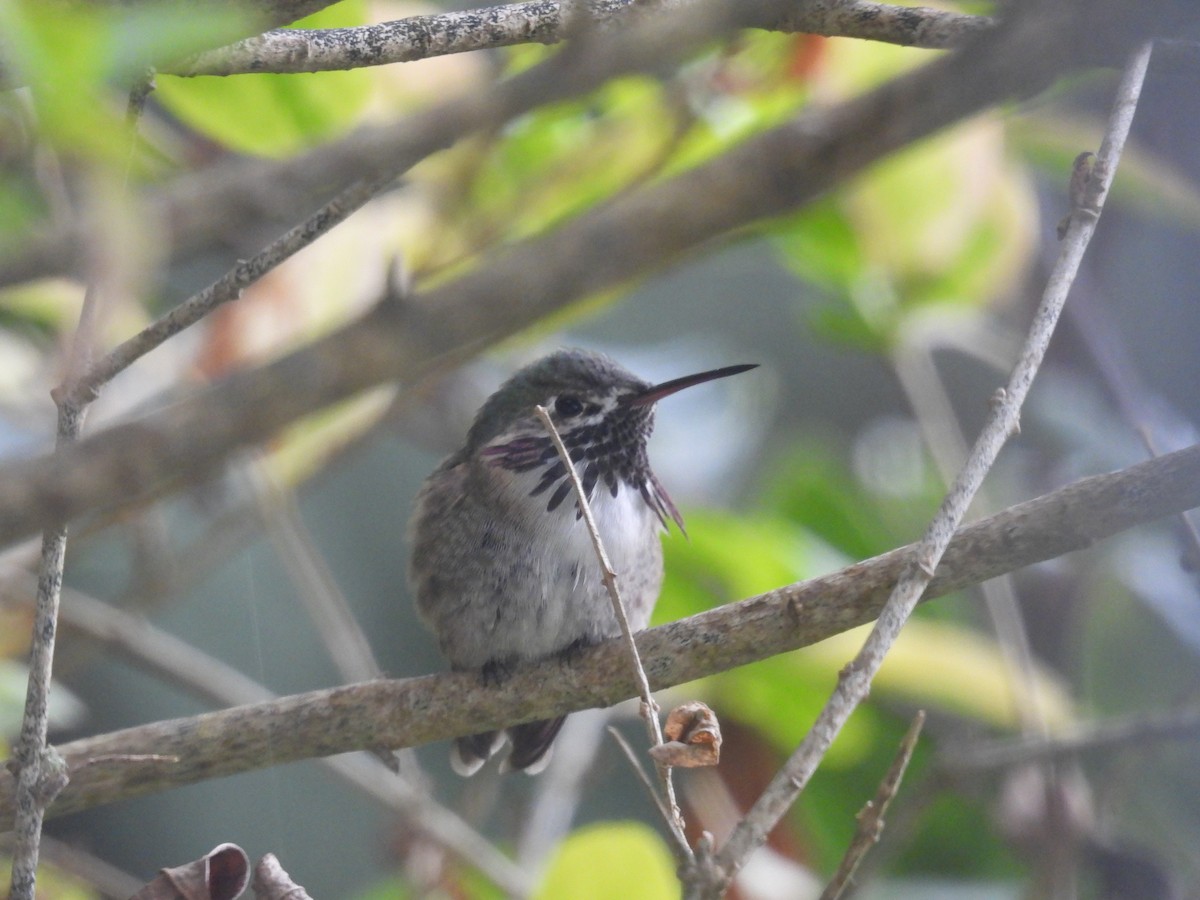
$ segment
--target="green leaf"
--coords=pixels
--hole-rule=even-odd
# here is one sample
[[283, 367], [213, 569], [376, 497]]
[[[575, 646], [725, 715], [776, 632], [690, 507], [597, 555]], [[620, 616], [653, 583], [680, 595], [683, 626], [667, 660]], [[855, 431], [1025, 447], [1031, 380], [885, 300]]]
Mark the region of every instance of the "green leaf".
[[816, 536], [851, 560], [865, 559], [887, 550], [919, 531], [936, 508], [943, 491], [930, 470], [928, 485], [898, 496], [882, 496], [866, 488], [855, 475], [848, 461], [850, 451], [831, 441], [805, 439], [796, 441], [786, 455], [779, 459], [765, 476], [759, 494], [759, 504], [771, 514], [783, 517]]
[[[1025, 171], [1008, 157], [1000, 122], [981, 118], [892, 155], [826, 201], [773, 224], [768, 231], [785, 265], [802, 278], [825, 289], [829, 300], [811, 313], [814, 325], [827, 335], [880, 352], [916, 335], [927, 335], [931, 309], [952, 328], [964, 314], [978, 310], [1015, 284], [1033, 247], [1037, 220], [1035, 197]], [[944, 315], [952, 307], [955, 317]]]
[[475, 175], [469, 209], [471, 229], [499, 230], [509, 239], [537, 233], [604, 200], [637, 179], [657, 170], [674, 132], [675, 116], [666, 101], [661, 83], [646, 77], [628, 77], [614, 80], [587, 98], [545, 106], [514, 121], [487, 153]]
[[41, 134], [63, 151], [118, 164], [127, 156], [127, 135], [122, 125], [127, 89], [134, 79], [153, 61], [173, 58], [220, 42], [245, 30], [245, 16], [230, 9], [221, 12], [154, 5], [138, 9], [37, 3], [29, 0], [0, 3], [0, 32], [5, 35], [5, 62], [18, 82], [29, 85]]
[[[283, 156], [341, 133], [354, 126], [370, 97], [374, 83], [371, 72], [356, 70], [284, 75], [262, 74], [216, 77], [183, 78], [160, 75], [156, 97], [174, 114], [195, 129], [236, 151], [265, 156]], [[294, 27], [311, 28], [347, 27], [365, 21], [365, 0], [345, 0], [296, 23]]]
[[675, 874], [675, 863], [662, 839], [649, 827], [637, 822], [609, 822], [584, 827], [573, 832], [558, 849], [541, 886], [534, 896], [540, 900], [556, 900], [573, 897], [586, 897], [592, 900], [675, 900], [679, 897], [680, 886]]
[[[872, 683], [872, 696], [902, 699], [918, 706], [941, 708], [998, 728], [1014, 728], [1020, 725], [1019, 703], [1027, 703], [1022, 682], [1014, 683], [1004, 655], [994, 639], [978, 631], [949, 622], [915, 618], [907, 623]], [[835, 636], [797, 653], [797, 667], [808, 668], [813, 674], [838, 672], [861, 647], [871, 626], [863, 626]], [[1052, 731], [1074, 722], [1073, 704], [1064, 682], [1046, 668], [1035, 666], [1031, 675], [1040, 716]]]

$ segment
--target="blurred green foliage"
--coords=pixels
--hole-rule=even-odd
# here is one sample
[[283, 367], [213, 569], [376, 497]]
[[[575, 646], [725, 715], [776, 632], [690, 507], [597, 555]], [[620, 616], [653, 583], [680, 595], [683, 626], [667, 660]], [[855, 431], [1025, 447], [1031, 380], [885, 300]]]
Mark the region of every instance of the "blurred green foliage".
[[13, 82], [30, 86], [40, 139], [52, 142], [58, 151], [121, 166], [126, 162], [128, 147], [123, 121], [125, 97], [130, 87], [154, 60], [177, 58], [225, 42], [246, 29], [246, 19], [231, 6], [210, 10], [165, 3], [123, 8], [95, 5], [76, 5], [68, 9], [59, 4], [22, 0], [0, 3], [0, 30], [5, 36], [5, 58]]
[[[204, 76], [185, 79], [164, 74], [158, 78], [157, 99], [189, 126], [232, 149], [251, 154], [281, 157], [339, 135], [358, 123], [371, 96], [373, 85], [372, 70], [361, 69], [294, 75], [261, 74], [250, 77], [226, 77]], [[366, 23], [366, 0], [343, 0], [289, 26], [310, 29], [348, 27]]]
[[675, 875], [675, 863], [662, 838], [652, 829], [640, 822], [603, 822], [578, 828], [559, 846], [535, 895], [536, 900], [557, 900], [561, 898], [586, 896], [591, 900], [623, 900], [636, 897], [640, 900], [669, 900], [679, 896], [679, 885]]

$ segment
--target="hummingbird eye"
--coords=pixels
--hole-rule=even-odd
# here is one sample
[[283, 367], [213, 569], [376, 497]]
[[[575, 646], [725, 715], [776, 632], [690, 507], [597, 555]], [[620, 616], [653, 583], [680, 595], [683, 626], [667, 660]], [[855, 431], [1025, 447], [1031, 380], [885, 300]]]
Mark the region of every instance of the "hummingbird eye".
[[560, 417], [567, 418], [578, 416], [583, 410], [583, 404], [581, 400], [571, 395], [561, 395], [555, 399], [554, 407], [556, 412]]

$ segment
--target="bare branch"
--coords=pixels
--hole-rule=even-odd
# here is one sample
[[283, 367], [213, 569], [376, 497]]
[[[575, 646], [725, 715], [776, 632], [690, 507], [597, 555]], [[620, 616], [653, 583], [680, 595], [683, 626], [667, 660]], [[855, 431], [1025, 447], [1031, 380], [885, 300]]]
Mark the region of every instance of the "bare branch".
[[96, 395], [112, 378], [159, 345], [199, 321], [225, 303], [240, 298], [243, 290], [339, 224], [385, 188], [395, 176], [390, 172], [380, 177], [356, 181], [310, 217], [275, 240], [249, 260], [239, 261], [232, 270], [119, 345], [80, 375], [72, 385], [72, 401], [79, 402], [82, 398]]
[[1062, 759], [1097, 750], [1110, 750], [1132, 744], [1139, 750], [1146, 750], [1156, 741], [1194, 739], [1200, 731], [1200, 706], [1193, 705], [1180, 708], [1110, 718], [1081, 724], [1057, 732], [1051, 737], [1022, 737], [1017, 739], [983, 742], [948, 748], [939, 754], [940, 769], [953, 775], [972, 775], [996, 769], [1021, 765], [1048, 759]]
[[[385, 306], [344, 329], [257, 370], [233, 374], [208, 392], [133, 423], [116, 426], [55, 457], [23, 461], [0, 468], [0, 545], [59, 518], [138, 501], [211, 472], [231, 451], [261, 440], [306, 413], [391, 378], [409, 383], [511, 334], [575, 300], [660, 269], [673, 260], [754, 221], [795, 208], [888, 153], [1001, 98], [1036, 90], [1069, 58], [1060, 53], [1056, 29], [1031, 29], [999, 30], [974, 52], [951, 55], [835, 108], [813, 112], [749, 140], [712, 162], [636, 191], [572, 220], [552, 233], [496, 250], [468, 275], [412, 298], [402, 311]], [[454, 132], [443, 123], [443, 138]]]
[[[405, 680], [384, 680], [335, 688], [173, 721], [160, 722], [73, 742], [58, 748], [71, 767], [72, 781], [49, 811], [56, 815], [169, 787], [276, 764], [377, 746], [411, 746], [597, 706], [610, 706], [637, 693], [623, 644], [612, 641], [582, 651], [572, 667], [552, 660], [519, 668], [501, 686], [483, 686], [475, 673], [450, 673]], [[953, 539], [926, 594], [927, 599], [1091, 544], [1128, 528], [1200, 505], [1200, 445], [1107, 475], [1094, 476], [961, 529]], [[877, 615], [915, 547], [907, 546], [830, 575], [785, 587], [638, 634], [637, 642], [651, 686], [657, 690], [798, 648], [868, 622]], [[102, 759], [147, 754], [178, 757], [179, 763], [156, 766], [107, 764]], [[0, 772], [0, 821], [13, 813], [13, 778]]]
[[294, 492], [279, 485], [264, 465], [255, 465], [245, 473], [252, 482], [251, 490], [267, 535], [279, 559], [340, 677], [347, 681], [369, 680], [383, 675], [368, 638], [303, 520]]
[[[458, 12], [418, 16], [362, 27], [317, 30], [277, 29], [226, 47], [199, 53], [161, 71], [181, 76], [319, 72], [409, 62], [446, 55], [532, 43], [554, 44], [566, 39], [559, 0], [535, 0]], [[863, 39], [931, 49], [949, 49], [992, 26], [991, 19], [943, 10], [850, 0], [835, 4], [798, 4], [763, 25], [764, 29]], [[627, 25], [629, 16], [644, 14], [647, 8], [630, 0], [592, 0], [588, 5], [590, 26], [609, 31]], [[695, 0], [659, 0], [650, 8], [680, 10], [699, 7]]]
[[[350, 216], [389, 185], [395, 177], [416, 162], [470, 129], [501, 123], [512, 114], [553, 97], [560, 87], [582, 77], [584, 86], [599, 83], [613, 71], [614, 61], [602, 54], [588, 59], [582, 54], [573, 54], [563, 63], [574, 78], [553, 75], [560, 61], [553, 61], [498, 86], [493, 93], [497, 96], [453, 101], [416, 117], [417, 121], [408, 123], [417, 136], [406, 135], [407, 146], [381, 160], [326, 204], [248, 260], [239, 261], [229, 272], [118, 346], [83, 374], [71, 380], [71, 401], [77, 404], [94, 396], [110, 380], [148, 352], [201, 319], [221, 305], [241, 297], [242, 291]], [[675, 53], [740, 21], [738, 16], [724, 13], [725, 4], [711, 3], [705, 7], [713, 13], [690, 23], [695, 36], [669, 35]], [[660, 28], [637, 31], [643, 41], [629, 40], [634, 49], [629, 59], [615, 62], [616, 72], [627, 66], [638, 67], [661, 57], [668, 34]], [[192, 197], [196, 205], [211, 205], [211, 198]], [[779, 0], [755, 0], [766, 10]], [[755, 13], [750, 8], [741, 14]]]
[[838, 732], [868, 692], [872, 678], [934, 576], [937, 567], [975, 493], [1008, 437], [1018, 431], [1020, 410], [1042, 360], [1112, 180], [1129, 128], [1151, 52], [1147, 44], [1137, 50], [1123, 77], [1085, 202], [1073, 215], [1056, 266], [1052, 272], [1025, 345], [1006, 387], [997, 392], [991, 413], [964, 466], [901, 575], [862, 649], [840, 674], [838, 685], [810, 731], [718, 853], [718, 861], [728, 882], [771, 831], [808, 782]]
[[[28, 671], [27, 691], [20, 733], [10, 760], [16, 779], [15, 842], [12, 855], [11, 896], [16, 900], [34, 900], [44, 810], [67, 783], [67, 770], [58, 754], [48, 744], [48, 707], [67, 542], [67, 518], [57, 517], [48, 523], [43, 535]], [[76, 393], [77, 384], [96, 351], [104, 309], [122, 290], [122, 267], [112, 262], [124, 258], [109, 229], [93, 228], [90, 280], [83, 297], [78, 324], [73, 336], [62, 383], [51, 392], [57, 411], [56, 454], [78, 441], [93, 393]], [[128, 190], [128, 174], [135, 148], [138, 123], [153, 82], [148, 76], [139, 80], [130, 91], [127, 112], [127, 149], [125, 175], [118, 188], [122, 194]], [[93, 208], [91, 218], [99, 220], [112, 204], [103, 201], [110, 194], [101, 183], [108, 174], [94, 169], [87, 173]]]
[[868, 801], [858, 815], [856, 831], [834, 877], [821, 896], [821, 900], [838, 900], [849, 886], [863, 858], [878, 841], [884, 826], [884, 816], [899, 787], [916, 746], [925, 720], [925, 712], [919, 710], [900, 744], [897, 754], [872, 800]]
[[677, 857], [686, 858], [691, 854], [691, 849], [687, 842], [686, 837], [682, 837], [673, 826], [677, 811], [668, 807], [667, 804], [659, 794], [635, 751], [618, 729], [609, 726], [607, 730], [622, 752], [639, 782], [643, 787], [664, 821], [668, 823], [670, 833], [675, 843], [675, 850]]

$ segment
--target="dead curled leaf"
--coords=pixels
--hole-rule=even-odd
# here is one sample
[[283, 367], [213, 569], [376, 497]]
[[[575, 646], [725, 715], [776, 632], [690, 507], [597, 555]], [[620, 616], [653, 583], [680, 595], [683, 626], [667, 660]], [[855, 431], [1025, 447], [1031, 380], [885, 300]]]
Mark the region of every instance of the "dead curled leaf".
[[202, 857], [182, 866], [162, 869], [157, 877], [142, 888], [131, 900], [232, 900], [243, 892], [249, 879], [249, 860], [242, 848], [230, 843], [223, 843]]
[[665, 743], [650, 749], [650, 754], [658, 763], [674, 767], [692, 768], [717, 765], [719, 761], [721, 738], [720, 726], [714, 712], [703, 702], [692, 701], [675, 708], [669, 713], [664, 727]]

